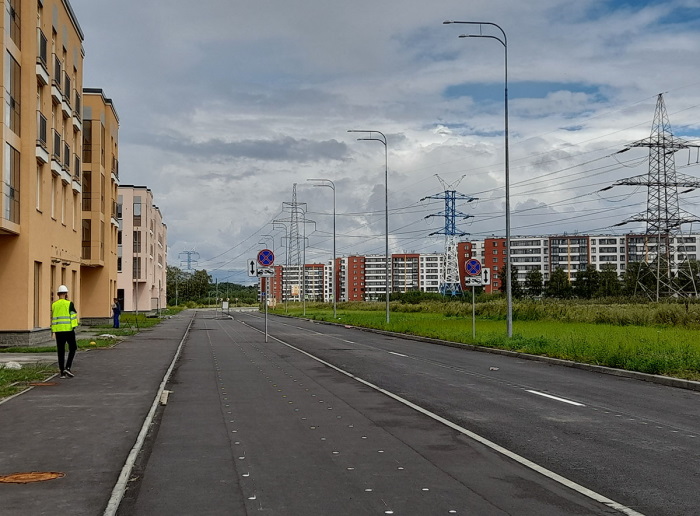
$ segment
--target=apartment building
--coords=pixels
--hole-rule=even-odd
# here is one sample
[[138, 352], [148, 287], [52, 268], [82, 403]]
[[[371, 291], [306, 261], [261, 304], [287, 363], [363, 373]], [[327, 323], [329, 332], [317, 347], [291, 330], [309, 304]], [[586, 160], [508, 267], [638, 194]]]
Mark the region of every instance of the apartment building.
[[434, 253], [432, 254], [421, 254], [419, 257], [419, 287], [420, 291], [425, 292], [439, 293], [441, 281], [444, 276], [445, 257], [444, 253]]
[[321, 263], [322, 264], [306, 264], [304, 270], [305, 276], [304, 281], [305, 287], [303, 293], [306, 297], [306, 301], [324, 301], [328, 289], [328, 285], [326, 282], [326, 265]]
[[391, 292], [405, 293], [411, 291], [420, 291], [420, 255], [415, 252], [410, 254], [393, 254], [391, 257], [391, 275], [392, 281]]
[[117, 203], [119, 173], [118, 164], [118, 141], [119, 119], [111, 99], [107, 98], [102, 90], [85, 88], [83, 92], [82, 205], [81, 238], [82, 242], [81, 263], [81, 298], [82, 302], [81, 321], [109, 319], [113, 300], [118, 297], [117, 288], [117, 244], [119, 223], [116, 209]]
[[365, 257], [354, 255], [342, 259], [341, 266], [339, 271], [340, 281], [340, 300], [349, 301], [365, 301]]
[[29, 345], [50, 340], [50, 307], [59, 284], [68, 285], [71, 297], [81, 313], [83, 307], [80, 279], [81, 257], [81, 153], [82, 141], [81, 96], [83, 76], [83, 33], [68, 0], [5, 0], [1, 40], [2, 80], [4, 99], [0, 106], [3, 122], [0, 158], [3, 167], [0, 196], [0, 278], [3, 294], [0, 298], [0, 345]]
[[123, 310], [129, 312], [145, 312], [158, 310], [166, 306], [167, 238], [167, 227], [164, 223], [160, 209], [154, 204], [152, 191], [145, 186], [121, 185], [117, 189], [118, 195], [116, 210], [119, 227], [117, 238], [117, 297], [122, 305]]

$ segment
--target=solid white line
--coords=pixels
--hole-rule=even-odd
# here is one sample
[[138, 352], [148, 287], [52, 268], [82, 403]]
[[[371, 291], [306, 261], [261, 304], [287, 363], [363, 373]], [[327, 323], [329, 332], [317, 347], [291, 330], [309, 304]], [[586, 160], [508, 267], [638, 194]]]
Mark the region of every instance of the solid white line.
[[127, 484], [129, 479], [137, 457], [141, 450], [145, 441], [146, 436], [154, 418], [156, 410], [159, 404], [167, 383], [181, 352], [184, 343], [187, 337], [197, 312], [195, 312], [192, 317], [188, 325], [184, 335], [180, 342], [175, 355], [161, 383], [150, 410], [144, 422], [135, 444], [129, 454], [116, 483], [113, 489], [112, 494], [105, 510], [102, 516], [115, 516], [125, 492]]
[[[395, 394], [354, 375], [307, 352], [275, 337], [270, 337], [274, 340], [311, 358], [316, 361], [392, 398], [417, 411], [461, 433], [536, 472], [591, 499], [629, 516], [645, 516], [636, 511], [549, 470], [497, 444], [446, 419], [415, 404]], [[258, 329], [248, 325], [253, 329], [261, 333]]]
[[408, 357], [408, 355], [403, 354], [395, 352], [393, 352], [389, 351], [389, 353], [397, 356], [404, 357]]
[[526, 390], [526, 392], [549, 398], [554, 400], [573, 405], [578, 406], [584, 407], [585, 405], [581, 403], [569, 400], [551, 395], [537, 391], [533, 390]]

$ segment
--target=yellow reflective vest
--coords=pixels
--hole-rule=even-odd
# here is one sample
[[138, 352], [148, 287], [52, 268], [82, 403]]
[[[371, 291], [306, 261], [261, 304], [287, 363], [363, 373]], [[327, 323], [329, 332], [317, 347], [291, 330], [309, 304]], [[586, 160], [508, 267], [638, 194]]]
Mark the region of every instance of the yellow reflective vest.
[[59, 299], [52, 304], [52, 313], [51, 332], [60, 332], [71, 331], [78, 326], [78, 317], [72, 302], [65, 299]]

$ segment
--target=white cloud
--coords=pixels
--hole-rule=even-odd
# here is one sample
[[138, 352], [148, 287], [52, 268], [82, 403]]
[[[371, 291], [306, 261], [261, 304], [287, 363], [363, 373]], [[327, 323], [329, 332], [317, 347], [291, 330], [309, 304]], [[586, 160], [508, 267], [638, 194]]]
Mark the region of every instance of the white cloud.
[[[620, 8], [605, 1], [540, 0], [523, 3], [488, 0], [471, 1], [465, 14], [464, 2], [372, 1], [345, 2], [264, 0], [251, 2], [225, 0], [171, 1], [167, 4], [129, 0], [70, 0], [86, 36], [85, 86], [103, 88], [120, 114], [120, 171], [122, 182], [149, 185], [169, 227], [170, 262], [177, 265], [180, 251], [197, 249], [206, 268], [242, 269], [264, 234], [283, 235], [266, 224], [275, 217], [286, 218], [281, 205], [291, 200], [292, 184], [298, 183], [298, 201], [305, 202], [319, 232], [310, 237], [310, 259], [323, 261], [331, 256], [331, 190], [307, 187], [307, 177], [334, 179], [337, 187], [339, 249], [344, 253], [383, 252], [384, 148], [376, 142], [358, 142], [348, 129], [379, 129], [388, 136], [389, 184], [393, 251], [441, 248], [442, 239], [426, 236], [442, 224], [424, 216], [443, 210], [439, 202], [419, 203], [420, 198], [440, 191], [437, 173], [449, 184], [465, 176], [457, 190], [480, 197], [480, 201], [459, 208], [476, 216], [463, 224], [475, 237], [502, 233], [504, 149], [503, 134], [503, 47], [494, 40], [456, 37], [461, 33], [475, 34], [475, 27], [442, 24], [442, 20], [469, 17], [499, 23], [508, 36], [513, 233], [587, 231], [607, 227], [644, 208], [644, 196], [620, 189], [596, 195], [602, 184], [645, 172], [642, 153], [620, 155], [621, 166], [611, 155], [631, 141], [648, 136], [657, 93], [664, 91], [672, 126], [697, 133], [700, 128], [700, 72], [694, 64], [700, 47], [697, 28], [700, 6], [696, 0], [682, 0]], [[454, 86], [460, 86], [461, 96], [445, 95]]]

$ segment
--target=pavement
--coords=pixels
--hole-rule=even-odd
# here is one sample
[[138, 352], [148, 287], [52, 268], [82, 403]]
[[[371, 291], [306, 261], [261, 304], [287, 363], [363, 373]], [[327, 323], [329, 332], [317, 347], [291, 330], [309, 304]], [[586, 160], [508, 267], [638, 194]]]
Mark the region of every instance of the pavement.
[[[170, 369], [194, 315], [193, 311], [185, 311], [110, 348], [101, 348], [78, 352], [72, 368], [76, 378], [62, 380], [55, 376], [43, 384], [10, 398], [0, 401], [0, 434], [3, 438], [0, 448], [0, 478], [19, 473], [55, 473], [60, 478], [28, 483], [9, 483], [0, 480], [0, 513], [7, 516], [56, 514], [89, 515], [102, 514], [108, 505], [127, 458], [134, 447], [144, 422], [155, 405], [165, 376]], [[0, 354], [3, 362], [15, 359], [55, 362], [55, 354], [39, 354], [32, 357], [21, 354]]]

